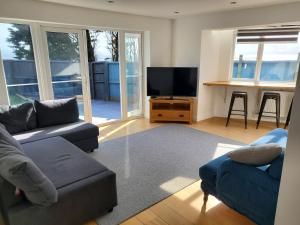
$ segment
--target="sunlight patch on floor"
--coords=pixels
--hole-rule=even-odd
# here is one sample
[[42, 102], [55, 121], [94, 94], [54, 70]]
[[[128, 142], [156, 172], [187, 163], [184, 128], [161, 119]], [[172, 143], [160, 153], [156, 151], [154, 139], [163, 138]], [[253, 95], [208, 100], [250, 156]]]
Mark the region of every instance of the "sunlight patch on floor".
[[227, 144], [223, 143], [218, 143], [216, 148], [214, 154], [213, 158], [216, 158], [225, 154], [240, 147], [243, 147], [240, 145]]
[[[174, 178], [170, 180], [169, 180], [164, 183], [160, 185], [160, 188], [169, 193], [175, 193], [178, 189], [178, 185], [183, 183], [188, 184], [190, 184], [194, 182], [195, 180], [191, 178], [183, 177], [179, 176]], [[182, 200], [184, 200], [183, 198]]]
[[[203, 204], [203, 197], [204, 195], [202, 194], [200, 195], [196, 198], [191, 201], [189, 205], [195, 209], [195, 210], [200, 211], [201, 211]], [[215, 207], [221, 203], [221, 202], [214, 197], [210, 196], [206, 204], [205, 210], [206, 212], [211, 209]], [[199, 192], [200, 192], [202, 193], [203, 192], [199, 190]]]
[[99, 139], [97, 140], [101, 141], [116, 133], [124, 128], [125, 128], [131, 124], [135, 122], [135, 120], [133, 120], [126, 122], [127, 123], [121, 125], [115, 129], [114, 129], [111, 131], [105, 134], [106, 135], [101, 135]]

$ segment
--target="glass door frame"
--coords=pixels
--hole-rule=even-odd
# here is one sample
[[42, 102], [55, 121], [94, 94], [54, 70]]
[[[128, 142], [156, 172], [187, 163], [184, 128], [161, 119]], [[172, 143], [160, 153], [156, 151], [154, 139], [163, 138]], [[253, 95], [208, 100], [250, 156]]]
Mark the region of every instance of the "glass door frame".
[[[144, 117], [144, 111], [145, 113], [144, 107], [145, 103], [144, 102], [145, 98], [144, 94], [144, 90], [145, 86], [144, 83], [143, 62], [144, 64], [143, 55], [143, 32], [128, 30], [122, 30], [120, 31], [119, 32], [119, 56], [120, 78], [121, 106], [121, 113], [122, 117], [121, 120], [125, 120]], [[129, 115], [128, 110], [128, 98], [126, 74], [126, 66], [125, 45], [125, 35], [126, 33], [131, 34], [140, 34], [139, 49], [139, 61], [141, 62], [139, 66], [139, 73], [141, 74], [141, 78], [139, 82], [140, 84], [140, 94], [139, 98], [141, 105], [141, 111], [139, 115]]]
[[[125, 40], [126, 38], [126, 34], [139, 35], [138, 42], [138, 58], [139, 66], [138, 70], [139, 82], [139, 102], [140, 106], [139, 109], [134, 110], [132, 111], [128, 111], [127, 113], [128, 117], [141, 116], [143, 113], [144, 112], [143, 107], [143, 92], [144, 88], [143, 85], [144, 81], [143, 70], [143, 61], [142, 40], [142, 33], [139, 32], [127, 31], [125, 33]], [[127, 86], [127, 82], [126, 80], [126, 84]], [[126, 77], [126, 74], [125, 75]]]
[[61, 28], [57, 27], [45, 26], [41, 26], [42, 38], [42, 44], [44, 51], [44, 62], [46, 73], [45, 79], [46, 87], [45, 87], [47, 94], [49, 100], [54, 99], [54, 95], [52, 81], [49, 53], [48, 46], [47, 36], [47, 32], [68, 33], [73, 33], [78, 35], [78, 42], [80, 61], [80, 71], [82, 82], [81, 80], [82, 86], [83, 101], [84, 109], [84, 120], [88, 122], [92, 122], [91, 99], [90, 93], [89, 74], [89, 70], [88, 66], [87, 55], [86, 36], [85, 31], [81, 29]]
[[2, 58], [1, 53], [1, 49], [0, 51], [0, 95], [2, 96], [0, 100], [0, 105], [9, 105], [9, 97], [6, 83], [4, 67]]

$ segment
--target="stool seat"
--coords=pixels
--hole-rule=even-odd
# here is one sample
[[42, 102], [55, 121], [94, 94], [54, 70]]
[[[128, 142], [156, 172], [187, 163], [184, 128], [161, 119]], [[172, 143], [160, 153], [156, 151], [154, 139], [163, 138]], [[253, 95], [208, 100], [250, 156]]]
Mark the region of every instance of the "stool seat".
[[[260, 109], [256, 126], [256, 128], [258, 128], [262, 117], [271, 117], [276, 118], [276, 122], [277, 128], [279, 127], [280, 119], [280, 102], [281, 100], [280, 93], [274, 92], [264, 92]], [[276, 107], [275, 112], [265, 112], [266, 113], [268, 113], [268, 115], [264, 115], [264, 110], [266, 103], [269, 100], [275, 100]], [[275, 116], [271, 116], [270, 114], [275, 114]]]
[[232, 95], [236, 96], [234, 97], [239, 97], [243, 98], [243, 97], [247, 96], [247, 92], [237, 91], [233, 91]]
[[264, 96], [268, 97], [268, 99], [273, 99], [280, 98], [280, 94], [279, 93], [271, 92], [266, 92], [265, 91]]
[[[248, 97], [247, 92], [239, 91], [233, 91], [232, 94], [230, 105], [229, 109], [226, 123], [226, 127], [228, 126], [231, 115], [237, 115], [244, 116], [245, 122], [245, 129], [247, 129], [247, 124], [248, 106]], [[236, 98], [242, 98], [243, 100], [244, 106], [244, 110], [237, 110], [233, 109], [233, 106]], [[237, 114], [235, 114], [231, 112], [240, 112]]]

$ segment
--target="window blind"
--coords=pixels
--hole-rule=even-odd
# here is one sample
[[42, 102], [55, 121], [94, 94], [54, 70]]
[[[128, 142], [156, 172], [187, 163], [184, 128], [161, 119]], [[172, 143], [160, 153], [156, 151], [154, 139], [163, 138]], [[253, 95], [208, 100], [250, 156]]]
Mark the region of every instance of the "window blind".
[[286, 28], [266, 29], [248, 29], [238, 30], [237, 37], [237, 41], [238, 43], [269, 42], [297, 42], [300, 29], [300, 27], [295, 27], [291, 28]]

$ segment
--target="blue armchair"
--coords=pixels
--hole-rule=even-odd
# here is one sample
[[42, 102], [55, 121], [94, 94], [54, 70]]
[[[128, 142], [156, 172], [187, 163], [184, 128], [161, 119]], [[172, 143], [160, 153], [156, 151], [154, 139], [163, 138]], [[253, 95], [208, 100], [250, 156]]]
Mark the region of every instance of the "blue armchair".
[[[201, 187], [205, 195], [204, 200], [206, 201], [209, 194], [214, 196], [231, 208], [246, 216], [259, 225], [273, 225], [275, 216], [279, 188], [284, 157], [284, 153], [283, 153], [268, 165], [260, 167], [249, 166], [247, 165], [234, 162], [225, 155], [213, 160], [200, 168], [199, 173], [202, 180]], [[249, 145], [256, 145], [270, 143], [276, 143], [280, 145], [284, 148], [286, 147], [288, 132], [283, 129], [276, 129]]]

